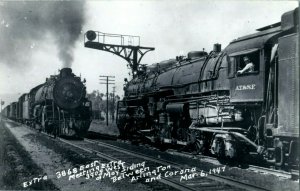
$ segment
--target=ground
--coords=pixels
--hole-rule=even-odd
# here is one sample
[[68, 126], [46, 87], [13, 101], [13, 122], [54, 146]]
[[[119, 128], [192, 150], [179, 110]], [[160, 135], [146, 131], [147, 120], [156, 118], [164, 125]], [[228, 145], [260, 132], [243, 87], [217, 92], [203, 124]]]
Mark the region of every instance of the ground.
[[34, 163], [34, 162], [23, 147], [12, 135], [3, 125], [3, 122], [1, 122], [0, 127], [0, 136], [1, 134], [0, 145], [0, 189], [3, 190], [18, 190], [23, 189], [27, 190], [36, 189], [41, 190], [39, 189], [52, 190], [57, 190], [57, 188], [52, 182], [48, 180], [40, 182], [35, 184], [30, 187], [24, 188], [22, 183], [29, 180], [42, 175], [43, 170]]
[[[14, 122], [1, 122], [0, 131], [0, 147], [1, 151], [0, 160], [0, 170], [5, 173], [0, 173], [0, 190], [68, 190], [72, 191], [80, 189], [81, 190], [131, 190], [142, 190], [146, 191], [151, 189], [149, 186], [139, 183], [130, 184], [128, 180], [112, 183], [110, 179], [106, 179], [99, 181], [83, 178], [69, 181], [67, 177], [59, 178], [57, 176], [57, 172], [74, 168], [88, 163], [95, 160], [95, 156], [84, 153], [80, 153], [73, 149], [62, 145], [53, 138], [44, 135]], [[40, 180], [40, 182], [29, 185], [29, 182], [35, 178], [43, 177], [47, 175], [47, 180]], [[103, 163], [108, 161], [102, 161]]]
[[109, 123], [107, 127], [106, 122], [98, 120], [93, 120], [90, 126], [89, 131], [98, 133], [102, 134], [106, 134], [114, 136], [118, 136], [119, 134], [118, 128], [117, 128], [116, 124], [113, 124]]
[[[0, 190], [70, 190], [74, 191], [79, 189], [82, 190], [141, 190], [145, 191], [150, 190], [154, 190], [154, 184], [158, 184], [158, 182], [143, 184], [139, 182], [132, 184], [127, 179], [114, 183], [108, 179], [98, 181], [81, 178], [69, 181], [66, 177], [61, 178], [57, 178], [57, 172], [59, 172], [86, 164], [99, 159], [92, 154], [84, 153], [69, 146], [63, 144], [55, 139], [40, 133], [22, 125], [11, 121], [1, 121], [0, 126]], [[271, 176], [264, 176], [235, 167], [228, 167], [225, 173], [223, 174], [233, 178], [247, 180], [258, 186], [262, 183], [272, 190], [299, 190], [299, 182], [287, 180]], [[152, 150], [154, 156], [158, 153], [159, 158], [166, 156], [166, 160], [175, 161], [178, 163], [185, 163], [191, 166], [198, 166], [204, 170], [210, 166], [214, 166], [214, 164], [206, 162], [200, 158], [201, 162], [198, 160], [194, 160], [174, 155], [170, 155], [166, 152], [162, 152]], [[118, 136], [118, 128], [114, 125], [107, 126], [102, 122], [93, 121], [90, 130], [97, 133]], [[141, 150], [146, 150], [142, 152], [151, 152], [140, 146], [125, 144], [126, 148]], [[46, 176], [48, 180], [42, 180], [38, 182], [34, 182], [30, 185], [29, 181]], [[105, 163], [108, 161], [100, 161]], [[117, 142], [120, 144], [124, 142]]]

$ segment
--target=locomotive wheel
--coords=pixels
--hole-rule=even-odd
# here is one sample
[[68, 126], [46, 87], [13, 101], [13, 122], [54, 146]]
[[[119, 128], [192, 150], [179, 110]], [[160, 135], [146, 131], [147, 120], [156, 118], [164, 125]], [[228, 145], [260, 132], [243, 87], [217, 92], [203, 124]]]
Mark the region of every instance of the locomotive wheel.
[[225, 142], [223, 138], [217, 137], [219, 138], [217, 138], [214, 140], [215, 142], [216, 143], [214, 148], [213, 149], [214, 154], [218, 157], [216, 158], [223, 159], [225, 158]]
[[126, 131], [125, 130], [126, 126], [125, 128], [126, 124], [127, 123], [120, 123], [117, 125], [119, 132], [119, 138], [124, 139], [125, 139], [126, 135], [125, 136]]
[[117, 125], [119, 132], [120, 136], [119, 134], [119, 138], [124, 140], [129, 139], [130, 139], [130, 131], [129, 133], [130, 129], [130, 125], [128, 121], [127, 122], [125, 118], [121, 118], [123, 119], [120, 119], [118, 124]]
[[127, 139], [129, 139], [129, 134], [128, 136], [129, 129], [130, 131], [129, 124], [127, 123], [125, 123], [125, 126], [124, 124], [123, 129], [122, 136], [124, 140]]
[[275, 165], [279, 167], [282, 167], [284, 164], [284, 151], [282, 142], [278, 143], [278, 144], [275, 149]]
[[37, 123], [34, 123], [33, 126], [33, 128], [39, 131], [40, 133], [42, 130], [42, 126]]
[[201, 140], [197, 139], [194, 143], [194, 150], [196, 153], [197, 154], [203, 153], [205, 148], [204, 149], [204, 144], [203, 140]]
[[225, 145], [224, 140], [219, 140], [218, 147], [219, 148], [218, 155], [219, 158], [225, 158]]
[[164, 140], [159, 140], [157, 143], [157, 147], [158, 147], [160, 151], [165, 151], [169, 148], [167, 146], [163, 141]]
[[189, 136], [188, 135], [188, 131], [187, 133], [188, 129], [180, 128], [179, 128], [176, 133], [177, 133], [177, 137], [175, 137], [179, 140], [184, 140], [182, 141], [188, 140]]
[[124, 126], [124, 131], [123, 135], [124, 139], [128, 139], [133, 140], [136, 135], [136, 129], [135, 124], [134, 126], [132, 122], [126, 122], [126, 124]]

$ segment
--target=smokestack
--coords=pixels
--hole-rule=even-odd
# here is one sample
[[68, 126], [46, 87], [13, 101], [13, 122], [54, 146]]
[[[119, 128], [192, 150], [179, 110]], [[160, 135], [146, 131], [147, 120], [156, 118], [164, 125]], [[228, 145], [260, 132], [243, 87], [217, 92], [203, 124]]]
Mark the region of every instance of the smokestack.
[[60, 71], [60, 77], [62, 78], [66, 77], [71, 76], [72, 72], [72, 69], [70, 68], [62, 68]]
[[217, 43], [215, 45], [214, 43], [213, 50], [215, 52], [221, 52], [221, 44]]

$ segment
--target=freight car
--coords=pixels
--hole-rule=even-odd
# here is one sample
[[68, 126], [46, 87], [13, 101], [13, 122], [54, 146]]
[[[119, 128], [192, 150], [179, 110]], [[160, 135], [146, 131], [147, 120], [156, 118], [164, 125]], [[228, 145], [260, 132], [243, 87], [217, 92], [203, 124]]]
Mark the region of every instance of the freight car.
[[10, 105], [7, 105], [1, 112], [2, 117], [8, 118], [10, 113]]
[[181, 57], [145, 67], [141, 67], [137, 73], [131, 81], [125, 80], [124, 90], [125, 92], [124, 99], [118, 103], [117, 124], [123, 138], [134, 139], [146, 139], [162, 146], [166, 144], [181, 145], [191, 148], [195, 151], [212, 154], [218, 157], [233, 160], [255, 154], [261, 156], [269, 162], [278, 166], [289, 165], [299, 165], [298, 145], [299, 131], [299, 79], [298, 36], [298, 8], [282, 15], [281, 22], [257, 29], [257, 33], [235, 39], [223, 51], [220, 44], [216, 44], [209, 54], [203, 51], [190, 52], [186, 58]]
[[17, 116], [17, 102], [12, 102], [10, 105], [10, 110], [8, 116], [8, 118], [12, 120], [16, 120]]
[[13, 120], [19, 121], [39, 130], [44, 131], [55, 136], [79, 137], [83, 137], [87, 131], [91, 122], [91, 102], [86, 97], [86, 87], [79, 77], [75, 76], [70, 68], [62, 68], [59, 75], [53, 75], [46, 79], [46, 82], [35, 87], [20, 97], [17, 102], [12, 103], [10, 106], [4, 109], [3, 115]]

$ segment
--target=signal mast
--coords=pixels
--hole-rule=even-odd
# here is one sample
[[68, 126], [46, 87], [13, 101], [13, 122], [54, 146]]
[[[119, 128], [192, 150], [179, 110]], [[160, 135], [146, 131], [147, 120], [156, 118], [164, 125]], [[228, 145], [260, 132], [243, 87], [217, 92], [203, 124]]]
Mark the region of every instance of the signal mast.
[[140, 36], [124, 35], [118, 34], [104, 33], [96, 31], [90, 31], [92, 30], [85, 32], [84, 39], [84, 43], [85, 47], [90, 48], [101, 50], [113, 53], [114, 54], [119, 56], [127, 61], [132, 72], [133, 77], [135, 77], [138, 73], [139, 67], [141, 60], [146, 53], [150, 51], [152, 51], [156, 48], [150, 47], [144, 47], [140, 46]]

